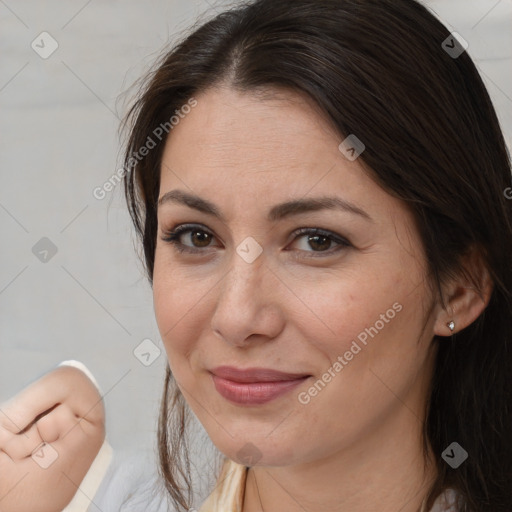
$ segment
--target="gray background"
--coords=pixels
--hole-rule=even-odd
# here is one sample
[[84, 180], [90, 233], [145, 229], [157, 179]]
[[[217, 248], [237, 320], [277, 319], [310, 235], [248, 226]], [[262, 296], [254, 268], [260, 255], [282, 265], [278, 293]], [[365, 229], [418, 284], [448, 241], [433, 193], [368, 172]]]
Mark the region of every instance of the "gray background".
[[[65, 359], [79, 359], [91, 369], [106, 394], [108, 439], [117, 451], [152, 448], [166, 360], [153, 314], [152, 296], [134, 247], [135, 239], [118, 185], [103, 201], [93, 197], [93, 190], [104, 183], [119, 167], [118, 117], [124, 115], [131, 93], [121, 95], [152, 63], [163, 47], [189, 28], [199, 15], [206, 18], [221, 10], [223, 3], [177, 0], [143, 2], [131, 0], [18, 1], [0, 0], [0, 173], [0, 228], [2, 234], [0, 256], [0, 403]], [[459, 32], [469, 43], [468, 52], [476, 62], [497, 109], [508, 144], [512, 139], [512, 69], [511, 0], [437, 0], [426, 2], [451, 30]], [[146, 338], [162, 349], [161, 355], [149, 366], [144, 366], [132, 352]], [[30, 45], [45, 30], [58, 42], [58, 49], [46, 59], [41, 58]], [[45, 236], [57, 247], [57, 253], [42, 263], [31, 249]]]

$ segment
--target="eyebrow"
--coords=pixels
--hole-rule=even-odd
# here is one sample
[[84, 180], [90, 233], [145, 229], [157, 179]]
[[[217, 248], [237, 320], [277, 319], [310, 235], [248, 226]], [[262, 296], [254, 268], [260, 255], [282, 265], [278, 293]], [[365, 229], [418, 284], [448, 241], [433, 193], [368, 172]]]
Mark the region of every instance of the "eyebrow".
[[[334, 196], [324, 196], [315, 198], [306, 198], [289, 201], [273, 206], [269, 212], [267, 218], [268, 222], [274, 222], [294, 215], [326, 209], [332, 210], [335, 209], [344, 211], [358, 215], [369, 221], [374, 222], [368, 213], [357, 206], [341, 198]], [[175, 203], [182, 204], [188, 207], [213, 216], [226, 223], [226, 219], [216, 205], [198, 196], [181, 190], [175, 189], [164, 194], [158, 201], [158, 206], [168, 203]]]

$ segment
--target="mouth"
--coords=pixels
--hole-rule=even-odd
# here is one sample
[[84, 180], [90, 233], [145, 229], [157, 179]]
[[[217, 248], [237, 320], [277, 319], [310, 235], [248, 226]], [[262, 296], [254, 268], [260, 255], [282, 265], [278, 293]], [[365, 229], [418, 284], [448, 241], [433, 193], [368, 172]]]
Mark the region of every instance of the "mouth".
[[233, 403], [240, 405], [257, 405], [266, 403], [279, 397], [289, 392], [311, 377], [311, 374], [305, 374], [284, 372], [265, 368], [260, 368], [238, 369], [233, 367], [223, 366], [214, 369], [210, 372], [216, 389], [221, 396]]

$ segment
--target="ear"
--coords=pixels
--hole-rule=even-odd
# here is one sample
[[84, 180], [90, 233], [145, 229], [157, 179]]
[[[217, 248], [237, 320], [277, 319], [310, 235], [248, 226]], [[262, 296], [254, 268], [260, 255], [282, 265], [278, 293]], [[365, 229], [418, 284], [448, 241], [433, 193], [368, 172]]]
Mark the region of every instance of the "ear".
[[[434, 326], [434, 334], [441, 336], [449, 336], [460, 331], [474, 322], [488, 305], [494, 286], [481, 252], [476, 247], [472, 247], [461, 261], [463, 269], [456, 278], [445, 284], [442, 288], [446, 307], [439, 301], [439, 307]], [[453, 331], [447, 326], [451, 321], [455, 322]]]

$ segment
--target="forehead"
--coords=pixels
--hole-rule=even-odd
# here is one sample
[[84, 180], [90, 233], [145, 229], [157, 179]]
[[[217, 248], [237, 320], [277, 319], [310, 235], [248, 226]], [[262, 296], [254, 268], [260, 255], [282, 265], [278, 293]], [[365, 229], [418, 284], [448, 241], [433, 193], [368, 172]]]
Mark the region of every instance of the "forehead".
[[342, 138], [308, 97], [286, 90], [277, 90], [272, 93], [241, 93], [228, 88], [209, 89], [196, 97], [197, 104], [172, 130], [167, 140], [162, 161], [160, 195], [174, 188], [187, 189], [218, 204], [233, 208], [232, 215], [248, 210], [252, 204], [256, 207], [302, 197], [334, 194], [372, 209], [379, 217], [378, 204], [387, 210], [399, 207], [396, 201], [371, 180], [358, 160], [350, 161], [343, 156], [338, 148]]
[[[277, 167], [276, 157], [291, 162], [295, 160], [314, 160], [329, 145], [336, 145], [337, 136], [315, 109], [311, 100], [295, 92], [282, 90], [241, 93], [232, 89], [225, 87], [207, 90], [196, 97], [197, 105], [171, 132], [165, 148], [175, 155], [180, 152], [180, 146], [194, 145], [195, 153], [187, 155], [187, 161], [214, 158], [212, 164], [221, 163], [225, 165], [249, 168], [253, 166], [260, 169]], [[308, 142], [307, 156], [303, 146], [304, 141]], [[271, 159], [265, 157], [269, 155], [273, 155]]]

